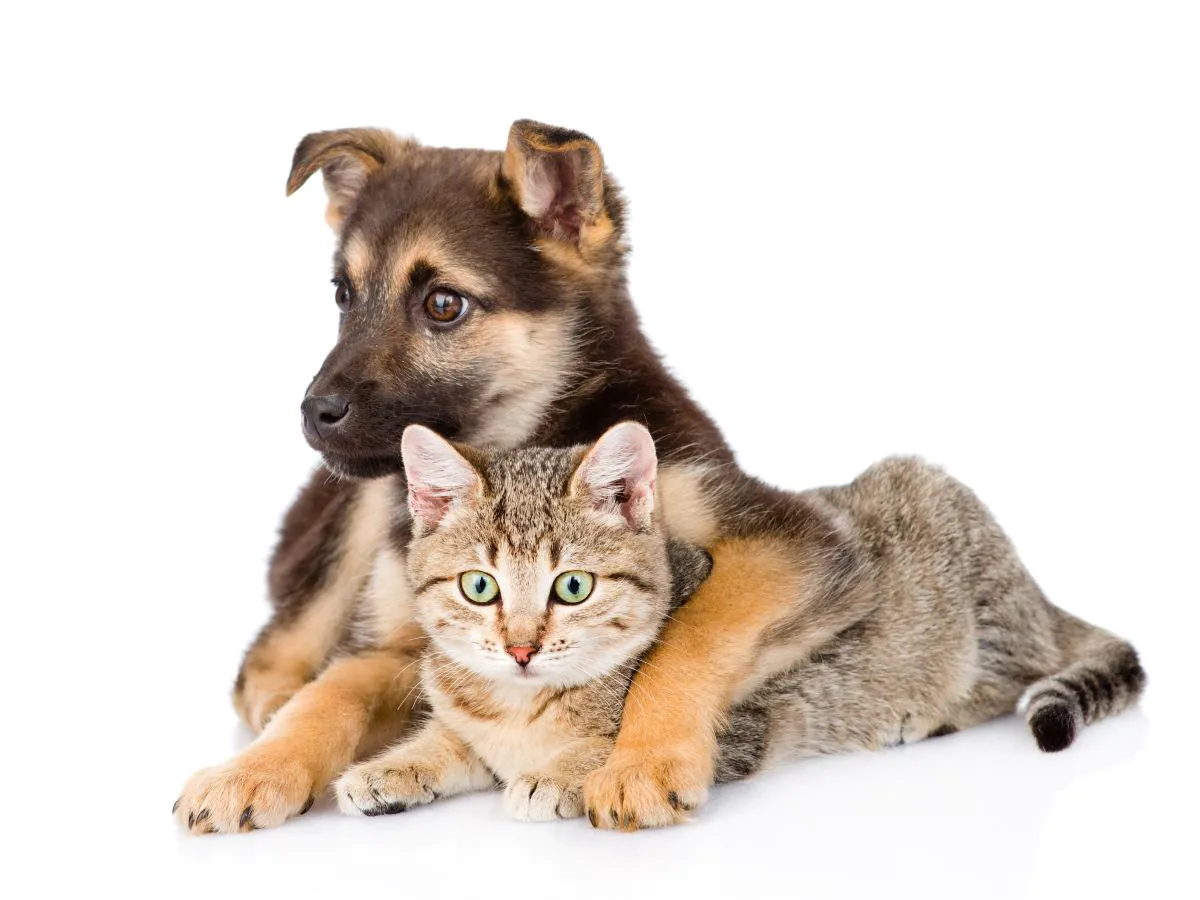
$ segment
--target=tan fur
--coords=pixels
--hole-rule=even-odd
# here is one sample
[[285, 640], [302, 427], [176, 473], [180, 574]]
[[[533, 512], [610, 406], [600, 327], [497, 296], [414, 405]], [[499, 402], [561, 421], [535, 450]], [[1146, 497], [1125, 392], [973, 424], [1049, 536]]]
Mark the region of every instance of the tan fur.
[[537, 239], [533, 244], [541, 254], [580, 283], [586, 285], [594, 283], [606, 276], [606, 269], [603, 264], [603, 260], [596, 260], [598, 248], [610, 246], [602, 242], [612, 234], [600, 226], [585, 226], [581, 232], [581, 243], [577, 244], [550, 239]]
[[703, 802], [713, 778], [716, 728], [730, 702], [734, 685], [751, 669], [758, 640], [765, 629], [795, 608], [783, 598], [800, 597], [806, 589], [793, 548], [767, 539], [722, 541], [713, 548], [713, 572], [688, 603], [675, 612], [658, 645], [652, 650], [631, 686], [616, 747], [606, 766], [590, 776], [584, 786], [590, 818], [601, 827], [628, 829], [666, 825], [681, 820], [689, 810]]
[[386, 165], [401, 160], [416, 144], [389, 131], [372, 128], [357, 128], [317, 133], [307, 136], [297, 149], [287, 184], [288, 196], [297, 191], [316, 171], [322, 171], [328, 202], [325, 215], [326, 221], [334, 231], [340, 231], [367, 179]]
[[242, 689], [234, 693], [235, 707], [243, 720], [254, 732], [260, 732], [284, 703], [312, 677], [329, 656], [339, 635], [341, 623], [345, 620], [369, 572], [382, 541], [390, 515], [388, 480], [365, 483], [358, 493], [342, 544], [342, 552], [326, 586], [314, 597], [290, 626], [270, 633], [250, 651], [244, 668]]
[[[346, 773], [336, 787], [340, 807], [351, 814], [378, 815], [478, 786], [472, 773], [481, 766], [506, 785], [505, 807], [521, 820], [582, 815], [584, 776], [602, 764], [613, 746], [624, 694], [639, 657], [652, 642], [670, 607], [673, 580], [689, 592], [708, 570], [708, 558], [694, 546], [688, 554], [670, 542], [654, 520], [655, 455], [651, 435], [640, 425], [626, 424], [613, 428], [591, 448], [529, 449], [495, 453], [451, 445], [426, 428], [409, 428], [402, 445], [415, 535], [407, 553], [417, 617], [430, 633], [431, 646], [422, 663], [421, 684], [432, 714], [421, 734]], [[556, 578], [575, 573], [587, 580], [588, 592], [577, 602], [554, 601]], [[493, 580], [493, 598], [473, 601], [460, 581], [462, 572]], [[513, 649], [531, 648], [531, 655], [518, 664]]]
[[348, 236], [343, 245], [343, 255], [345, 259], [347, 272], [354, 281], [360, 282], [367, 276], [372, 258], [372, 252], [366, 241], [360, 234], [355, 233]]
[[[239, 718], [255, 733], [260, 733], [276, 712], [312, 677], [314, 669], [309, 663], [314, 642], [303, 640], [303, 635], [290, 631], [279, 631], [269, 636], [267, 640], [253, 649], [247, 657], [242, 670], [244, 681], [240, 690], [233, 690], [232, 701]], [[323, 634], [320, 639], [323, 644], [327, 640]], [[293, 648], [299, 651], [292, 656]]]
[[580, 241], [581, 251], [586, 259], [590, 257], [601, 249], [610, 247], [615, 235], [615, 227], [611, 219], [606, 212], [601, 212], [594, 221], [586, 222], [581, 230]]
[[491, 390], [495, 398], [493, 407], [504, 414], [495, 416], [473, 437], [476, 444], [509, 447], [525, 442], [535, 432], [547, 408], [553, 403], [575, 361], [575, 353], [572, 345], [573, 323], [571, 314], [562, 310], [534, 315], [510, 311], [495, 314], [480, 332], [477, 353], [499, 361]]
[[358, 608], [359, 616], [364, 620], [357, 624], [369, 637], [373, 646], [385, 646], [401, 652], [418, 653], [424, 649], [426, 637], [416, 620], [406, 562], [394, 548], [385, 545], [378, 553], [366, 588]]
[[707, 470], [702, 464], [689, 465], [665, 465], [660, 468], [658, 479], [658, 493], [664, 530], [676, 538], [702, 546], [710, 545], [718, 533], [718, 524], [711, 500], [706, 492], [703, 480]]
[[428, 803], [445, 793], [463, 793], [490, 788], [494, 783], [492, 774], [457, 735], [431, 719], [414, 738], [348, 770], [337, 782], [335, 792], [340, 809], [346, 814], [361, 815], [364, 808], [369, 808], [381, 798], [392, 798], [379, 810], [384, 813], [399, 812], [408, 807]]
[[471, 296], [489, 296], [495, 287], [494, 282], [486, 273], [463, 266], [442, 236], [425, 229], [418, 233], [400, 249], [392, 260], [391, 269], [394, 293], [400, 294], [408, 287], [413, 266], [420, 262], [430, 266], [439, 272], [440, 279]]
[[565, 232], [556, 225], [549, 226], [547, 235], [537, 240], [534, 245], [545, 255], [553, 257], [563, 268], [585, 281], [592, 280], [603, 273], [608, 251], [615, 249], [617, 230], [605, 204], [605, 181], [603, 156], [598, 144], [582, 134], [549, 129], [535, 122], [520, 121], [512, 126], [502, 165], [502, 174], [522, 208], [534, 219], [546, 223], [548, 197], [537, 190], [538, 174], [550, 160], [569, 158], [579, 177], [575, 188], [580, 201], [578, 231]]
[[[367, 479], [394, 472], [402, 429], [413, 422], [446, 423], [462, 441], [504, 446], [533, 442], [559, 447], [590, 442], [619, 416], [636, 415], [650, 427], [665, 458], [704, 463], [676, 475], [663, 468], [664, 518], [673, 532], [714, 547], [718, 565], [710, 582], [676, 616], [634, 683], [618, 751], [584, 788], [598, 826], [631, 828], [675, 822], [703, 798], [710, 781], [735, 781], [781, 759], [875, 747], [959, 728], [1008, 712], [1025, 691], [1029, 725], [1042, 750], [1061, 750], [1087, 725], [1134, 703], [1145, 680], [1133, 647], [1050, 606], [982, 504], [960, 485], [917, 461], [893, 460], [874, 467], [850, 485], [790, 495], [742, 474], [716, 428], [665, 370], [637, 327], [625, 284], [624, 205], [595, 145], [580, 133], [522, 121], [513, 125], [506, 154], [418, 147], [369, 128], [309, 135], [298, 147], [288, 191], [322, 169], [336, 227], [361, 229], [368, 247], [393, 250], [435, 222], [424, 252], [441, 250], [440, 226], [462, 263], [495, 279], [498, 294], [449, 331], [422, 325], [419, 291], [377, 290], [375, 285], [409, 277], [411, 262], [352, 251], [344, 266], [368, 268], [350, 296], [340, 339], [309, 389], [313, 401], [349, 391], [356, 411], [335, 432], [308, 434], [332, 471]], [[293, 699], [245, 755], [189, 789], [182, 815], [198, 828], [229, 827], [238, 802], [262, 788], [265, 825], [294, 810], [300, 790], [366, 748], [385, 730], [362, 725], [363, 709], [405, 711], [412, 689], [403, 654], [346, 642], [380, 664], [374, 689], [339, 661]], [[337, 615], [298, 614], [314, 603], [345, 612], [363, 573], [331, 600], [325, 590], [339, 579], [344, 517], [357, 486], [333, 490], [311, 483], [286, 519], [271, 577], [276, 619], [263, 631], [267, 665], [247, 664], [259, 724], [346, 628]], [[561, 722], [558, 738], [589, 737], [599, 744], [571, 747], [574, 758], [509, 781], [513, 813], [533, 818], [575, 813], [578, 794], [570, 780], [600, 764], [611, 734], [598, 734], [597, 709], [615, 722], [622, 697], [569, 691], [564, 695], [486, 698], [511, 741], [534, 733], [545, 750], [548, 723]], [[505, 620], [474, 620], [493, 627], [474, 648], [511, 668], [505, 649], [524, 648], [546, 612], [548, 584], [528, 580], [504, 598]], [[376, 566], [366, 630], [379, 626], [384, 643], [420, 648], [398, 571], [402, 546]], [[450, 680], [447, 700], [480, 725], [481, 697], [470, 685]], [[291, 664], [270, 647], [328, 623], [330, 635], [297, 639]], [[430, 772], [384, 781], [398, 791], [428, 791]], [[638, 628], [625, 608], [608, 620], [611, 638]], [[453, 580], [453, 570], [436, 567], [413, 585]], [[402, 545], [408, 529], [395, 517], [381, 525]], [[454, 785], [479, 785], [469, 764]], [[534, 670], [557, 653], [549, 637]], [[513, 761], [495, 745], [487, 750], [506, 769]], [[486, 568], [474, 537], [470, 568]], [[528, 602], [514, 625], [512, 593]], [[221, 814], [194, 803], [211, 792]], [[613, 496], [600, 505], [617, 509], [629, 505]], [[565, 316], [540, 334], [531, 326]], [[394, 611], [378, 607], [391, 594], [398, 600]], [[431, 633], [451, 623], [421, 620]], [[455, 628], [472, 618], [460, 608]]]
[[[545, 688], [542, 692], [512, 691], [507, 697], [490, 683], [464, 677], [460, 668], [452, 667], [444, 676], [427, 678], [432, 703], [447, 726], [461, 737], [503, 782], [508, 783], [529, 772], [542, 770], [551, 765], [562, 748], [563, 733], [573, 730], [561, 706], [565, 692]], [[428, 667], [447, 667], [445, 658], [433, 658]], [[535, 717], [528, 715], [531, 706], [544, 708], [543, 714]], [[547, 694], [541, 704], [535, 696]]]
[[504, 807], [513, 818], [537, 821], [578, 816], [584, 813], [582, 785], [586, 775], [603, 764], [613, 746], [612, 732], [619, 714], [621, 675], [572, 689], [504, 687], [473, 675], [435, 652], [425, 658], [422, 680], [436, 716], [428, 720], [417, 735], [365, 762], [353, 766], [336, 782], [335, 791], [340, 810], [353, 816], [395, 812], [445, 796], [493, 787], [496, 779], [505, 784]]
[[550, 139], [544, 126], [525, 121], [513, 124], [504, 158], [502, 172], [512, 185], [518, 201], [533, 218], [541, 218], [545, 213], [540, 198], [532, 194], [529, 187], [534, 180], [533, 172], [536, 162], [548, 156], [570, 156], [584, 161], [580, 167], [578, 191], [582, 200], [581, 215], [585, 223], [595, 222], [603, 211], [603, 190], [604, 162], [599, 146], [581, 133], [570, 139]]
[[227, 764], [198, 772], [189, 779], [175, 807], [176, 818], [194, 832], [235, 832], [276, 825], [306, 809], [306, 804], [359, 754], [394, 737], [411, 709], [417, 673], [414, 660], [398, 654], [376, 653], [336, 661], [292, 698], [252, 744]]

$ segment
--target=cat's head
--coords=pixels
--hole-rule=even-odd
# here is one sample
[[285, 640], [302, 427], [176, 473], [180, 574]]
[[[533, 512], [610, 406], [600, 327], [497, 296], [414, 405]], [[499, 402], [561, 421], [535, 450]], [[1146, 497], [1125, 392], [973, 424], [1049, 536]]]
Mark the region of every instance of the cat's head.
[[637, 423], [622, 423], [610, 429], [590, 448], [528, 448], [493, 453], [451, 444], [426, 427], [410, 426], [403, 435], [402, 450], [415, 529], [408, 559], [420, 621], [439, 649], [458, 665], [493, 680], [541, 687], [583, 684], [630, 662], [653, 641], [671, 605], [671, 568], [666, 541], [655, 515], [656, 452], [649, 432]]

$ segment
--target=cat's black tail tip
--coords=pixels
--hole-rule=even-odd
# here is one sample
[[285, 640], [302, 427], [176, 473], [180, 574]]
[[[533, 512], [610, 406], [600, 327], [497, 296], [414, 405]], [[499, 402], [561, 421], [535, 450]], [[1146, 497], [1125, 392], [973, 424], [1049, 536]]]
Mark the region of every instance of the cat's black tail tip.
[[1070, 746], [1083, 727], [1119, 713], [1134, 704], [1143, 691], [1146, 678], [1135, 650], [1130, 644], [1077, 621], [1075, 626], [1084, 630], [1082, 645], [1070, 648], [1076, 660], [1065, 668], [1030, 685], [1018, 704], [1040, 749], [1049, 753], [1059, 752]]
[[1076, 734], [1076, 718], [1072, 709], [1066, 704], [1054, 704], [1040, 707], [1029, 718], [1028, 723], [1040, 750], [1049, 753], [1059, 752], [1069, 747], [1074, 741]]

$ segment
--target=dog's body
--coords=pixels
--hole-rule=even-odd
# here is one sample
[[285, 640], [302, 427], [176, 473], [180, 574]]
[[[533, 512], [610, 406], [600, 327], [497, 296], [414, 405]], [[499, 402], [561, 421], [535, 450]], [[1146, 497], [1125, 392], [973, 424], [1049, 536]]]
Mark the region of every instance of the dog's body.
[[[187, 786], [176, 813], [196, 830], [236, 830], [275, 824], [301, 811], [350, 761], [393, 740], [408, 718], [424, 636], [413, 620], [403, 554], [408, 528], [399, 476], [399, 437], [406, 424], [423, 423], [456, 440], [499, 447], [588, 444], [621, 419], [637, 419], [650, 427], [661, 459], [659, 492], [667, 533], [712, 549], [714, 572], [673, 620], [633, 684], [615, 753], [587, 784], [586, 799], [601, 826], [630, 828], [674, 823], [702, 801], [714, 777], [715, 734], [728, 706], [872, 614], [877, 599], [838, 512], [816, 497], [775, 490], [741, 472], [715, 426], [664, 368], [640, 330], [626, 287], [623, 205], [594, 142], [577, 133], [521, 122], [513, 126], [506, 153], [425, 148], [373, 129], [312, 134], [298, 147], [288, 190], [322, 169], [330, 199], [327, 217], [341, 238], [335, 261], [338, 302], [343, 311], [339, 341], [309, 390], [304, 406], [307, 436], [327, 460], [287, 514], [269, 576], [275, 612], [247, 654], [234, 689], [235, 706], [260, 737], [231, 763], [198, 773]], [[1013, 709], [1017, 693], [955, 717], [971, 687], [957, 678], [928, 684], [924, 723], [957, 727]], [[372, 632], [387, 639], [341, 654], [355, 607], [374, 617]], [[338, 480], [331, 473], [373, 480]]]

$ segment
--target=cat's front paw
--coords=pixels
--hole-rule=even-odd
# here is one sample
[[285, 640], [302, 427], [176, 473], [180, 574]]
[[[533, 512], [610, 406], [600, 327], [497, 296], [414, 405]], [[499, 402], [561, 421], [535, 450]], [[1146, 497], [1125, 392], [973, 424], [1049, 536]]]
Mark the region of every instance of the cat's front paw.
[[514, 818], [524, 821], [545, 821], [578, 817], [583, 814], [583, 798], [581, 786], [569, 784], [556, 776], [532, 774], [519, 777], [508, 784], [504, 794], [504, 809]]
[[280, 824], [289, 817], [306, 813], [313, 803], [315, 786], [311, 775], [301, 762], [275, 753], [249, 752], [224, 765], [199, 771], [189, 779], [173, 809], [174, 817], [193, 833], [221, 832], [226, 833], [250, 831]]
[[374, 816], [399, 813], [413, 806], [427, 804], [437, 798], [438, 775], [433, 766], [417, 763], [392, 764], [385, 760], [365, 762], [351, 767], [336, 782], [334, 788], [338, 807], [345, 815]]

